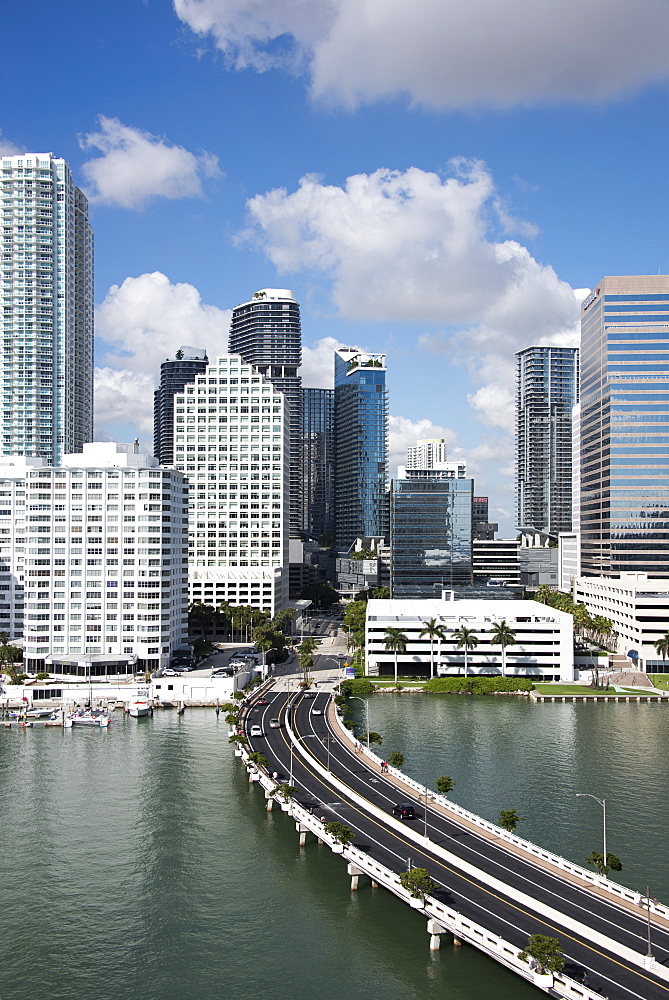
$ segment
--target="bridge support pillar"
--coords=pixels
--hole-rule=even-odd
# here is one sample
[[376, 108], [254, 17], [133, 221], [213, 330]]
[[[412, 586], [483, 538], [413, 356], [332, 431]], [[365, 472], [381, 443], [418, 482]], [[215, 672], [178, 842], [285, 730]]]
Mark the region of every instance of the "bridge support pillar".
[[267, 793], [266, 794], [266, 811], [272, 811], [274, 803], [274, 798]]
[[461, 940], [455, 936], [453, 938], [453, 943], [454, 947], [460, 947], [462, 944]]
[[374, 889], [378, 889], [378, 882], [377, 882], [373, 880], [371, 882], [371, 887]]
[[350, 887], [351, 891], [357, 891], [359, 884], [359, 876], [364, 874], [363, 870], [354, 864], [349, 862], [347, 869], [348, 873], [351, 877], [351, 883]]
[[295, 826], [299, 834], [299, 846], [305, 846], [306, 842], [306, 837], [308, 830], [308, 828], [299, 822], [296, 822]]
[[434, 951], [439, 950], [441, 941], [441, 935], [447, 932], [447, 929], [442, 926], [438, 921], [430, 917], [427, 922], [427, 931], [430, 935], [430, 950]]

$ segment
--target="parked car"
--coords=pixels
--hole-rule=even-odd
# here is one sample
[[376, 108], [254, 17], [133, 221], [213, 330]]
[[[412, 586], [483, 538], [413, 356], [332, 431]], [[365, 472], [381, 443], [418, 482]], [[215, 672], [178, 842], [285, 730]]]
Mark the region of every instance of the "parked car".
[[182, 669], [173, 667], [168, 667], [164, 669], [164, 676], [182, 676]]
[[406, 803], [400, 803], [392, 807], [392, 814], [403, 820], [409, 820], [417, 818], [413, 805]]
[[250, 728], [250, 733], [251, 737], [263, 737], [263, 732], [261, 726], [257, 725], [252, 725]]

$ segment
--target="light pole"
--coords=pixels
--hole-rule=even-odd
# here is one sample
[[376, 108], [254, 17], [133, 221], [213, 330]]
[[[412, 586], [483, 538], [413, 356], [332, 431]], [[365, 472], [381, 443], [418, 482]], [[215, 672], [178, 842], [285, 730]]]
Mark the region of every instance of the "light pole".
[[648, 948], [646, 957], [649, 961], [653, 960], [651, 941], [651, 904], [655, 904], [657, 900], [650, 897], [649, 887], [647, 885], [647, 893], [646, 898], [642, 897], [640, 902], [643, 904], [645, 903], [647, 908], [647, 946]]
[[293, 763], [294, 743], [303, 741], [308, 738], [317, 738], [316, 734], [304, 734], [303, 736], [299, 736], [295, 741], [291, 740], [290, 749], [290, 774], [289, 783], [292, 787], [293, 781]]
[[576, 797], [590, 797], [599, 803], [603, 810], [603, 863], [605, 868], [607, 865], [607, 846], [606, 823], [606, 800], [598, 798], [598, 797], [590, 793], [576, 793]]
[[366, 715], [367, 739], [367, 747], [369, 750], [370, 744], [369, 712], [368, 701], [358, 696], [349, 696], [351, 700], [359, 700], [364, 703]]

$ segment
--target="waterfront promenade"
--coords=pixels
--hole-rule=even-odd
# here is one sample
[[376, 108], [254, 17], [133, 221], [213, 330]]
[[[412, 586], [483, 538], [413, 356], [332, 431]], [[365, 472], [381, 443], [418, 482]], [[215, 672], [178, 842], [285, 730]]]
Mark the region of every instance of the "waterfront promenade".
[[[269, 758], [269, 768], [298, 787], [297, 801], [314, 815], [343, 822], [355, 831], [354, 849], [397, 873], [412, 865], [425, 866], [438, 884], [435, 899], [520, 950], [533, 932], [558, 937], [575, 976], [586, 975], [591, 987], [580, 995], [651, 998], [669, 996], [667, 920], [659, 913], [651, 914], [653, 959], [647, 958], [647, 916], [636, 894], [625, 890], [627, 897], [611, 892], [602, 881], [574, 866], [570, 873], [537, 856], [508, 840], [489, 823], [490, 831], [431, 798], [426, 803], [416, 785], [397, 774], [381, 775], [377, 760], [355, 752], [333, 715], [328, 689], [336, 678], [335, 663], [325, 659], [316, 698], [304, 699], [296, 691], [297, 678], [289, 671], [279, 677], [266, 696], [270, 704], [250, 710], [247, 722], [260, 724], [265, 735], [250, 744]], [[402, 823], [392, 817], [392, 807], [400, 801], [413, 801], [418, 815], [412, 823]], [[270, 731], [268, 723], [270, 717], [281, 718], [283, 728]]]

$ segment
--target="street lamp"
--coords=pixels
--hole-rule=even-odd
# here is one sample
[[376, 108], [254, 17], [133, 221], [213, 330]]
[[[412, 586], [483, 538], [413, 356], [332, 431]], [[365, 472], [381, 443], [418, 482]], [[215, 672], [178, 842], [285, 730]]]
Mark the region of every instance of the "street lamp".
[[647, 893], [646, 897], [641, 897], [640, 904], [645, 904], [647, 908], [647, 945], [648, 949], [646, 957], [651, 962], [653, 958], [651, 940], [651, 904], [656, 904], [657, 900], [650, 897], [649, 887], [647, 885]]
[[305, 734], [300, 736], [295, 740], [291, 739], [290, 748], [290, 776], [289, 783], [292, 787], [293, 781], [293, 763], [294, 743], [303, 741], [308, 738], [317, 738], [316, 734]]
[[369, 710], [368, 701], [358, 696], [350, 696], [350, 700], [359, 700], [364, 703], [366, 715], [367, 739], [367, 747], [369, 750], [370, 744]]
[[598, 797], [590, 793], [576, 793], [576, 797], [590, 797], [599, 803], [603, 810], [603, 861], [605, 868], [607, 865], [607, 846], [606, 823], [606, 800], [598, 798]]

